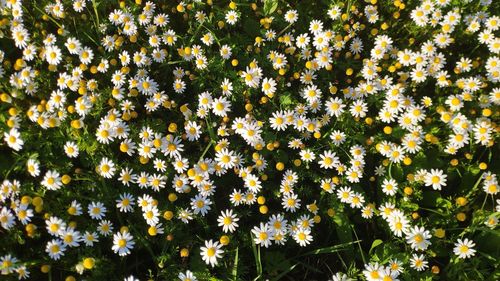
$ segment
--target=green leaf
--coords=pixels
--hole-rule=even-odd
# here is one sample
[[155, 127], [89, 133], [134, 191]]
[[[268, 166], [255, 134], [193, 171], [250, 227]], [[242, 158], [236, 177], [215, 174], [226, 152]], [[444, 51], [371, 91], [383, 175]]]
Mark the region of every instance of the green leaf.
[[[333, 219], [337, 225], [336, 230], [338, 236], [340, 241], [343, 243], [349, 243], [354, 244], [351, 230], [350, 225], [351, 224], [348, 217], [344, 214], [342, 213], [338, 213]], [[345, 251], [344, 254], [348, 262], [352, 262], [354, 259], [354, 247], [350, 244], [349, 247], [348, 251]]]
[[290, 96], [286, 94], [285, 95], [281, 95], [279, 98], [280, 105], [283, 106], [287, 106], [292, 104], [292, 100]]
[[328, 253], [333, 253], [338, 252], [344, 250], [346, 250], [348, 247], [349, 246], [354, 244], [360, 242], [360, 240], [356, 241], [354, 241], [346, 243], [344, 243], [333, 246], [322, 248], [321, 248], [311, 251], [299, 256], [300, 257], [311, 255], [323, 254]]
[[238, 270], [239, 252], [239, 247], [237, 247], [236, 250], [234, 261], [233, 267], [232, 270], [232, 276], [234, 279], [232, 280], [238, 280]]
[[265, 0], [264, 3], [264, 9], [263, 7], [264, 13], [265, 15], [269, 15], [271, 14], [277, 9], [278, 5], [278, 0]]
[[[255, 260], [257, 275], [257, 277], [253, 280], [258, 280], [261, 278], [262, 274], [262, 264], [260, 252], [260, 245], [256, 245], [254, 239], [251, 239], [252, 243], [252, 248]], [[251, 236], [252, 238], [252, 234], [250, 234]]]
[[383, 241], [379, 239], [375, 239], [377, 240], [374, 240], [371, 247], [369, 251], [369, 254], [371, 254], [372, 250], [383, 243]]

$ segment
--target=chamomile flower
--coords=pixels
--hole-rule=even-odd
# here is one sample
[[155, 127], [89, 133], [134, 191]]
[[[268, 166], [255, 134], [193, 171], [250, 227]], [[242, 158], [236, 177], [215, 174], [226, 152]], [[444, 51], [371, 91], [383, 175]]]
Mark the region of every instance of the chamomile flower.
[[251, 231], [254, 236], [254, 240], [255, 244], [260, 245], [266, 248], [267, 248], [271, 245], [273, 238], [273, 237], [270, 227], [269, 229], [269, 225], [261, 222], [259, 227], [255, 226]]
[[234, 10], [229, 10], [225, 15], [226, 22], [231, 25], [233, 25], [237, 23], [239, 17], [238, 13]]
[[411, 260], [410, 258], [410, 263], [411, 267], [418, 271], [422, 271], [426, 269], [428, 266], [428, 261], [425, 260], [425, 256], [422, 254], [413, 254]]
[[21, 150], [24, 144], [24, 142], [20, 135], [20, 133], [16, 128], [12, 128], [8, 133], [6, 131], [4, 134], [4, 140], [10, 148], [11, 148], [16, 151], [17, 151]]
[[398, 186], [397, 182], [393, 179], [392, 178], [390, 179], [384, 179], [383, 183], [382, 184], [382, 191], [386, 194], [392, 196], [393, 196], [397, 193], [398, 187]]
[[106, 157], [102, 158], [100, 163], [97, 168], [98, 171], [101, 176], [105, 178], [112, 178], [114, 175], [116, 171], [115, 165], [113, 162], [113, 161]]
[[57, 171], [53, 170], [49, 170], [45, 175], [41, 183], [44, 186], [49, 190], [59, 190], [62, 186], [62, 179]]
[[122, 193], [117, 201], [116, 199], [116, 209], [117, 207], [120, 211], [125, 213], [133, 211], [133, 206], [135, 205], [134, 198], [131, 194], [127, 193], [123, 193], [123, 195]]
[[75, 158], [79, 155], [79, 151], [78, 147], [75, 142], [68, 141], [64, 146], [64, 150], [67, 156], [71, 158]]
[[198, 280], [190, 270], [186, 270], [186, 272], [181, 272], [178, 274], [178, 278], [182, 281], [196, 281]]
[[299, 227], [295, 232], [294, 230], [293, 236], [294, 240], [301, 246], [303, 247], [311, 243], [312, 239], [311, 231], [310, 228], [305, 228]]
[[407, 243], [410, 244], [411, 248], [416, 250], [420, 250], [421, 251], [426, 250], [431, 243], [429, 240], [431, 237], [431, 235], [429, 231], [422, 227], [415, 226], [415, 227], [410, 229], [406, 236]]
[[207, 265], [211, 265], [213, 267], [218, 264], [218, 259], [222, 258], [222, 254], [224, 253], [224, 250], [222, 250], [222, 245], [218, 243], [220, 242], [215, 242], [212, 240], [206, 240], [205, 242], [205, 246], [200, 247], [201, 255], [202, 259]]
[[218, 226], [222, 226], [224, 233], [230, 232], [230, 233], [234, 232], [239, 225], [238, 224], [239, 218], [235, 215], [237, 214], [233, 214], [233, 211], [228, 209], [229, 210], [222, 211], [220, 216], [219, 216], [217, 220], [218, 222]]
[[54, 45], [50, 45], [52, 46], [48, 46], [45, 51], [45, 58], [48, 63], [52, 65], [57, 65], [61, 62], [62, 58], [62, 54], [60, 49], [56, 46]]
[[113, 235], [113, 243], [112, 250], [120, 256], [125, 256], [131, 253], [131, 249], [133, 249], [135, 242], [132, 235], [129, 232], [125, 231], [123, 232], [119, 232]]
[[453, 250], [453, 251], [458, 257], [462, 259], [466, 259], [474, 256], [476, 252], [477, 251], [473, 248], [475, 247], [475, 243], [467, 238], [463, 239], [458, 239]]
[[53, 260], [58, 260], [63, 256], [64, 256], [66, 250], [66, 246], [63, 244], [61, 240], [57, 239], [52, 239], [54, 240], [49, 241], [46, 246], [46, 251]]
[[91, 202], [88, 206], [88, 213], [91, 218], [96, 220], [100, 220], [104, 217], [107, 210], [107, 209], [102, 202]]
[[424, 182], [425, 181], [425, 186], [430, 186], [435, 190], [441, 190], [442, 187], [447, 185], [446, 184], [447, 180], [446, 181], [447, 176], [448, 175], [444, 174], [442, 170], [436, 169], [431, 169], [431, 171], [426, 174]]

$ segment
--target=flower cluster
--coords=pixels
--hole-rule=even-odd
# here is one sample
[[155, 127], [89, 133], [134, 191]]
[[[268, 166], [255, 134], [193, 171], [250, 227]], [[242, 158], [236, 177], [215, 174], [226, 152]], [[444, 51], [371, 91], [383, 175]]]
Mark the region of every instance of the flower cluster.
[[[94, 280], [149, 278], [191, 280], [206, 280], [215, 276], [225, 279], [270, 278], [282, 278], [296, 267], [309, 271], [313, 266], [320, 280], [429, 280], [441, 274], [446, 279], [470, 278], [478, 281], [494, 271], [499, 247], [491, 249], [489, 240], [498, 241], [499, 199], [497, 146], [500, 96], [500, 30], [499, 5], [490, 0], [466, 1], [435, 0], [413, 1], [235, 1], [187, 0], [162, 3], [153, 1], [25, 0], [0, 1], [0, 63], [0, 131], [4, 136], [0, 151], [6, 157], [0, 161], [0, 221], [1, 225], [0, 270], [3, 275], [40, 279], [41, 274], [77, 274]], [[325, 253], [335, 275], [325, 261], [308, 265], [301, 257], [313, 256], [320, 262]]]

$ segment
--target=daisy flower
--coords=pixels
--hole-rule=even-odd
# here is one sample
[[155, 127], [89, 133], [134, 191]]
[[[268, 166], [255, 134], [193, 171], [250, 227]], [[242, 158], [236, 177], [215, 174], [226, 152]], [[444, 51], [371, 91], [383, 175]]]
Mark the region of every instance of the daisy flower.
[[13, 227], [15, 223], [15, 217], [12, 212], [11, 210], [6, 207], [3, 207], [0, 211], [0, 223], [2, 227], [3, 228], [7, 230]]
[[201, 128], [195, 121], [188, 121], [185, 126], [186, 136], [189, 139], [187, 140], [193, 141], [198, 140], [200, 136]]
[[411, 259], [410, 260], [410, 266], [416, 270], [418, 271], [422, 271], [426, 269], [428, 267], [428, 263], [425, 259], [425, 256], [422, 254], [413, 254]]
[[272, 97], [276, 91], [276, 85], [277, 85], [276, 81], [272, 78], [264, 78], [262, 81], [261, 88], [265, 95]]
[[48, 46], [45, 51], [45, 58], [48, 63], [52, 65], [57, 65], [61, 62], [62, 58], [62, 54], [60, 49], [56, 46], [54, 45], [50, 45], [52, 46]]
[[66, 247], [62, 242], [62, 241], [58, 239], [54, 239], [50, 241], [49, 241], [46, 246], [46, 252], [50, 255], [48, 256], [54, 260], [59, 260], [61, 256], [64, 256], [64, 253], [66, 249]]
[[409, 230], [409, 231], [406, 235], [406, 239], [408, 244], [410, 244], [411, 248], [416, 250], [420, 250], [421, 251], [426, 250], [431, 243], [428, 239], [430, 239], [432, 236], [429, 231], [422, 227], [421, 227], [416, 226]]
[[222, 249], [222, 245], [217, 242], [213, 242], [213, 240], [206, 240], [205, 242], [205, 246], [200, 247], [201, 252], [202, 260], [206, 262], [207, 265], [211, 265], [213, 267], [218, 264], [218, 263], [217, 259], [222, 257], [222, 255], [224, 252]]
[[178, 278], [182, 281], [196, 281], [198, 280], [191, 271], [187, 270], [186, 272], [181, 272], [178, 274]]
[[464, 240], [460, 239], [458, 239], [453, 250], [453, 251], [458, 257], [462, 259], [466, 259], [471, 257], [475, 255], [476, 251], [474, 248], [475, 247], [475, 243], [471, 240], [470, 240], [466, 238]]
[[123, 232], [119, 232], [113, 235], [113, 244], [112, 249], [114, 252], [119, 254], [119, 256], [124, 256], [129, 255], [135, 243], [133, 240], [133, 237], [129, 232], [125, 231]]
[[211, 208], [210, 206], [212, 203], [212, 201], [206, 197], [200, 194], [199, 194], [192, 198], [191, 201], [191, 207], [193, 210], [194, 214], [198, 214], [199, 213], [203, 216], [205, 216]]
[[383, 183], [382, 184], [382, 191], [386, 194], [392, 196], [394, 196], [397, 192], [398, 186], [397, 182], [393, 179], [384, 179]]
[[135, 205], [134, 201], [134, 197], [131, 194], [127, 193], [122, 193], [124, 194], [121, 194], [119, 199], [115, 201], [117, 202], [116, 207], [117, 208], [121, 211], [119, 212], [125, 212], [125, 213], [133, 211], [133, 206]]
[[251, 231], [254, 236], [254, 240], [255, 244], [260, 245], [266, 248], [267, 248], [271, 245], [273, 237], [272, 233], [268, 225], [261, 222], [259, 227], [255, 226]]
[[62, 181], [60, 175], [57, 171], [53, 170], [49, 170], [45, 175], [41, 183], [44, 186], [49, 190], [59, 190], [62, 186]]
[[224, 148], [222, 149], [216, 153], [215, 161], [216, 161], [218, 165], [225, 169], [232, 169], [235, 165], [235, 159], [234, 152], [227, 149], [228, 148]]
[[232, 50], [230, 46], [226, 45], [222, 45], [220, 49], [220, 54], [223, 59], [228, 59], [230, 58], [232, 54]]
[[280, 131], [285, 130], [287, 126], [286, 117], [281, 111], [276, 111], [278, 112], [273, 112], [272, 116], [269, 120], [271, 128], [275, 130]]
[[319, 163], [321, 168], [327, 169], [331, 169], [336, 165], [340, 163], [338, 158], [335, 153], [329, 150], [320, 155], [320, 159], [322, 159], [317, 163]]
[[8, 133], [6, 131], [4, 134], [4, 140], [10, 148], [11, 148], [16, 151], [17, 151], [21, 150], [24, 144], [24, 141], [21, 139], [19, 131], [15, 128], [11, 128]]
[[301, 160], [305, 162], [312, 162], [316, 157], [314, 153], [309, 149], [304, 149], [300, 151]]
[[291, 24], [295, 23], [298, 19], [298, 14], [296, 10], [289, 10], [285, 13], [284, 17], [285, 21]]
[[33, 177], [35, 177], [39, 175], [40, 173], [40, 165], [38, 161], [34, 159], [30, 158], [27, 162], [26, 165], [28, 173]]
[[97, 169], [100, 175], [105, 178], [112, 178], [114, 175], [116, 171], [115, 165], [112, 160], [111, 160], [106, 157], [105, 157], [103, 158], [102, 158], [100, 163]]
[[104, 217], [107, 210], [103, 203], [99, 202], [91, 202], [88, 206], [88, 213], [91, 218], [96, 220], [100, 220]]
[[290, 212], [293, 213], [299, 208], [300, 208], [301, 204], [300, 203], [301, 201], [296, 194], [291, 193], [283, 196], [282, 201], [282, 205], [285, 210]]
[[431, 169], [431, 171], [426, 174], [424, 181], [426, 186], [431, 186], [435, 190], [441, 190], [442, 187], [447, 185], [446, 184], [447, 179], [446, 181], [447, 176], [442, 170], [436, 169]]
[[221, 214], [218, 218], [217, 220], [218, 222], [218, 226], [222, 226], [223, 230], [225, 233], [230, 232], [230, 233], [234, 232], [239, 225], [236, 223], [240, 220], [239, 219], [236, 215], [237, 214], [233, 214], [233, 211], [229, 209], [226, 210], [221, 212]]
[[227, 113], [231, 111], [231, 104], [225, 97], [221, 97], [219, 98], [215, 98], [212, 103], [212, 110], [215, 115], [222, 117], [227, 116]]
[[64, 145], [64, 150], [67, 156], [71, 158], [75, 158], [79, 155], [79, 151], [78, 147], [75, 142], [69, 141]]
[[225, 15], [226, 22], [231, 25], [234, 25], [238, 20], [239, 16], [237, 12], [233, 10], [229, 10]]
[[299, 227], [299, 229], [295, 231], [294, 230], [293, 236], [294, 240], [301, 246], [304, 247], [308, 244], [310, 244], [312, 240], [312, 236], [310, 235], [311, 231], [310, 228], [305, 228]]

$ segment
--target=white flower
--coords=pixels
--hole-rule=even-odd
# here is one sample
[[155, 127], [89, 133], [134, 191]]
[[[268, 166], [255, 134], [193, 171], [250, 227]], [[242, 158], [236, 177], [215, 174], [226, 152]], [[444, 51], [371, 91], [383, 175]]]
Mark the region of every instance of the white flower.
[[191, 199], [191, 206], [195, 214], [201, 213], [202, 217], [203, 215], [204, 217], [211, 208], [210, 206], [212, 203], [212, 201], [206, 197], [201, 194], [197, 194], [194, 198]]
[[200, 248], [201, 252], [202, 259], [207, 263], [205, 264], [210, 264], [212, 267], [218, 264], [218, 263], [217, 259], [222, 257], [222, 254], [225, 252], [221, 249], [222, 247], [223, 246], [218, 243], [220, 242], [213, 242], [213, 240], [208, 240], [210, 241], [205, 241], [205, 246]]
[[180, 272], [178, 275], [178, 278], [182, 281], [196, 281], [198, 280], [193, 274], [191, 271], [187, 270], [184, 274], [184, 272]]
[[217, 220], [218, 222], [218, 226], [222, 226], [224, 232], [234, 232], [237, 227], [240, 226], [236, 223], [240, 220], [239, 219], [236, 215], [237, 214], [233, 214], [233, 211], [229, 209], [226, 210], [221, 212], [221, 214], [218, 218]]
[[105, 178], [111, 178], [113, 177], [116, 170], [114, 163], [109, 159], [107, 157], [103, 157], [98, 167], [98, 170], [99, 174]]
[[287, 127], [286, 117], [281, 110], [273, 113], [271, 118], [269, 120], [271, 128], [275, 130], [280, 131], [285, 130]]
[[135, 243], [133, 240], [133, 237], [129, 232], [125, 231], [123, 232], [119, 232], [113, 235], [113, 243], [112, 250], [116, 253], [117, 253], [121, 256], [125, 256], [129, 254]]
[[193, 141], [198, 140], [200, 136], [201, 127], [194, 121], [188, 121], [185, 126], [186, 136], [189, 139], [187, 140]]
[[336, 153], [329, 150], [320, 155], [320, 159], [322, 159], [317, 163], [319, 163], [321, 168], [327, 169], [331, 169], [335, 166], [340, 163], [339, 160], [339, 159], [336, 155]]
[[232, 53], [231, 47], [227, 46], [229, 45], [224, 45], [222, 46], [221, 46], [220, 50], [220, 54], [223, 59], [229, 59], [231, 57]]
[[386, 194], [392, 196], [393, 196], [397, 193], [398, 187], [398, 186], [397, 182], [393, 179], [384, 179], [383, 183], [382, 184], [382, 191]]
[[277, 84], [273, 78], [264, 78], [261, 85], [263, 91], [265, 95], [269, 96], [273, 95], [276, 91], [276, 86]]
[[476, 250], [474, 249], [475, 245], [473, 241], [466, 238], [464, 240], [460, 239], [458, 239], [453, 250], [455, 254], [459, 256], [459, 258], [464, 259], [469, 258], [475, 255]]
[[296, 10], [290, 10], [286, 12], [284, 16], [285, 21], [291, 24], [295, 23], [298, 19], [298, 14]]
[[228, 148], [224, 148], [222, 149], [216, 153], [216, 156], [215, 161], [216, 161], [218, 165], [225, 169], [231, 169], [235, 167], [235, 163], [236, 157], [234, 156], [234, 152], [227, 149]]
[[310, 243], [312, 240], [312, 236], [310, 235], [311, 231], [310, 228], [306, 228], [300, 227], [295, 231], [294, 230], [293, 236], [294, 240], [301, 246], [303, 247]]
[[228, 24], [233, 25], [238, 21], [239, 16], [237, 12], [233, 10], [231, 10], [226, 13], [225, 18]]
[[74, 158], [78, 156], [79, 155], [79, 151], [78, 147], [75, 142], [69, 141], [65, 143], [64, 150], [67, 156], [71, 158]]
[[273, 237], [272, 232], [268, 225], [261, 222], [259, 227], [255, 226], [251, 231], [255, 237], [254, 240], [255, 244], [260, 245], [267, 248], [271, 245]]
[[44, 177], [44, 178], [41, 183], [44, 186], [49, 190], [57, 190], [61, 188], [62, 187], [62, 183], [60, 175], [57, 171], [53, 170], [48, 170]]
[[48, 63], [52, 65], [57, 65], [61, 62], [62, 58], [61, 50], [56, 46], [54, 45], [50, 45], [52, 46], [48, 46], [45, 51], [45, 58]]
[[307, 162], [311, 162], [316, 158], [314, 152], [313, 152], [309, 149], [304, 149], [302, 150], [301, 150], [299, 154], [300, 154], [302, 161]]
[[245, 186], [251, 191], [257, 193], [255, 192], [259, 192], [261, 188], [262, 188], [261, 183], [258, 177], [248, 173], [244, 179]]
[[31, 176], [35, 177], [39, 175], [40, 173], [39, 162], [36, 160], [31, 158], [26, 162], [27, 169]]
[[301, 201], [296, 194], [290, 193], [289, 194], [285, 194], [282, 199], [282, 205], [285, 210], [294, 213], [301, 205], [300, 203]]
[[148, 205], [147, 207], [143, 209], [143, 216], [146, 221], [147, 224], [151, 226], [153, 226], [159, 223], [159, 213], [158, 208], [154, 205]]
[[214, 114], [218, 116], [223, 117], [227, 116], [227, 113], [231, 111], [231, 103], [224, 97], [220, 97], [222, 98], [217, 98], [213, 100], [212, 105], [212, 110]]
[[104, 218], [105, 214], [107, 210], [103, 203], [99, 202], [91, 202], [88, 206], [88, 212], [89, 216], [93, 219], [99, 220], [103, 218]]
[[66, 249], [66, 247], [62, 242], [62, 241], [58, 239], [54, 239], [47, 243], [46, 247], [46, 251], [52, 259], [57, 260], [62, 256], [63, 256]]
[[1, 226], [5, 229], [9, 229], [14, 226], [15, 220], [15, 218], [11, 210], [6, 207], [3, 207], [0, 212], [0, 220]]
[[447, 175], [441, 170], [435, 169], [431, 169], [431, 171], [426, 174], [424, 181], [426, 186], [431, 186], [435, 190], [441, 190], [442, 186], [446, 186], [446, 181]]
[[417, 271], [421, 271], [425, 270], [428, 266], [428, 262], [425, 260], [425, 256], [423, 254], [417, 255], [419, 254], [413, 254], [411, 259], [410, 260], [411, 267], [417, 270]]
[[21, 139], [19, 131], [15, 128], [13, 128], [8, 132], [10, 133], [5, 132], [4, 135], [4, 140], [7, 144], [10, 147], [14, 150], [17, 151], [21, 150], [23, 145], [24, 145], [24, 141]]
[[420, 250], [421, 251], [426, 250], [431, 243], [428, 239], [430, 239], [431, 235], [429, 231], [422, 227], [415, 226], [414, 228], [410, 229], [409, 233], [406, 236], [407, 243], [410, 244], [411, 248], [416, 250]]

